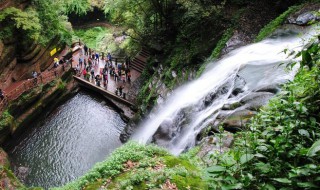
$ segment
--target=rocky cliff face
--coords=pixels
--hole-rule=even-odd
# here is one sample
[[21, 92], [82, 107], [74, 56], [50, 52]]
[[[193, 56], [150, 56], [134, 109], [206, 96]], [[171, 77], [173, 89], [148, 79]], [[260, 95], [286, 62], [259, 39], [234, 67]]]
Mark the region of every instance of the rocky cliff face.
[[[41, 72], [49, 68], [53, 61], [53, 57], [49, 54], [55, 47], [57, 50], [63, 48], [63, 44], [59, 43], [59, 39], [52, 39], [45, 47], [34, 42], [27, 44], [20, 41], [20, 36], [15, 36], [12, 38], [7, 38], [0, 41], [0, 89], [5, 89], [13, 83], [24, 79], [31, 78], [31, 72], [34, 71]], [[25, 9], [29, 4], [30, 0], [20, 0], [15, 1], [11, 0], [0, 1], [0, 11], [4, 10], [4, 9], [9, 7], [13, 7], [21, 9]]]

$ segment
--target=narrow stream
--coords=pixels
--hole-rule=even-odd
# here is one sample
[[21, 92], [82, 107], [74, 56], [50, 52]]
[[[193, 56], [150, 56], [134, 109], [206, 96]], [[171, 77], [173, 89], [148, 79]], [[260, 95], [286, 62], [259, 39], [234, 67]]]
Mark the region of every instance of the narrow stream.
[[53, 111], [44, 121], [40, 121], [35, 124], [36, 126], [27, 131], [17, 139], [12, 140], [8, 142], [6, 147], [15, 172], [20, 179], [28, 186], [40, 186], [46, 188], [62, 185], [82, 175], [90, 169], [96, 163], [103, 160], [115, 149], [122, 145], [119, 139], [119, 135], [125, 124], [119, 114], [102, 99], [91, 96], [84, 92], [80, 92], [74, 97]]

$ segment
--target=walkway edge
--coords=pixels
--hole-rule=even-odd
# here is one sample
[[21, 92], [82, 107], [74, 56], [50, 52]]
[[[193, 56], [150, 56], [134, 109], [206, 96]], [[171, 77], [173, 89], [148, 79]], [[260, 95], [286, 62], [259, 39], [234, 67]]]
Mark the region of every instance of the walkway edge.
[[82, 86], [95, 91], [96, 92], [101, 93], [103, 95], [126, 105], [129, 106], [135, 107], [135, 105], [127, 100], [113, 94], [102, 88], [98, 87], [95, 85], [79, 77], [75, 76], [72, 77]]

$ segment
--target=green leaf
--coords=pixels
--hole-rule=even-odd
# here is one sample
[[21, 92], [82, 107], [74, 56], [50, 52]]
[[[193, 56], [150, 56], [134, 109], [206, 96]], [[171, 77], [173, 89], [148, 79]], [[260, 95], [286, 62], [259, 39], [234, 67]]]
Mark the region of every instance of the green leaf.
[[241, 156], [240, 161], [241, 164], [244, 164], [249, 161], [253, 159], [254, 157], [254, 155], [252, 154], [245, 154]]
[[317, 186], [311, 182], [301, 182], [299, 183], [298, 181], [297, 185], [300, 187], [305, 188], [316, 188], [319, 186]]
[[319, 140], [315, 142], [310, 148], [307, 154], [307, 156], [311, 157], [316, 155], [317, 152], [320, 151], [320, 140]]
[[301, 65], [302, 67], [306, 65], [310, 66], [308, 67], [311, 68], [310, 65], [309, 65], [312, 60], [312, 58], [309, 52], [307, 51], [302, 51], [302, 60]]
[[274, 178], [272, 179], [278, 182], [286, 184], [290, 184], [291, 182], [292, 181], [286, 178]]
[[240, 183], [236, 183], [238, 184], [224, 185], [222, 186], [222, 190], [237, 189], [242, 189], [242, 186], [244, 186]]
[[207, 167], [207, 171], [210, 173], [218, 173], [226, 171], [226, 168], [221, 166], [212, 166], [208, 168]]
[[310, 137], [310, 135], [308, 131], [304, 129], [299, 129], [298, 131], [300, 135], [308, 137]]
[[271, 184], [265, 184], [262, 188], [262, 190], [276, 190], [276, 188]]

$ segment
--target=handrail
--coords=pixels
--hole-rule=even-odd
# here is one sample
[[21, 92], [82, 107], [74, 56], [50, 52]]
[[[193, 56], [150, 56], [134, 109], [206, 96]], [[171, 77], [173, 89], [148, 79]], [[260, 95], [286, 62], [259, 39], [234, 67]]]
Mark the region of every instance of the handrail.
[[14, 89], [9, 92], [5, 92], [5, 97], [0, 103], [0, 113], [2, 113], [7, 105], [9, 101], [11, 101], [15, 100], [25, 92], [36, 87], [40, 84], [46, 84], [52, 81], [57, 77], [61, 77], [64, 72], [64, 71], [68, 70], [72, 68], [71, 64], [68, 64], [69, 60], [67, 62], [58, 67], [53, 70], [43, 72], [36, 78], [28, 79], [24, 81]]
[[64, 64], [60, 67], [56, 68], [53, 70], [44, 72], [40, 74], [37, 78], [27, 79], [13, 90], [9, 92], [6, 92], [6, 96], [10, 102], [16, 99], [23, 93], [39, 85], [40, 84], [46, 84], [50, 82], [57, 77], [62, 75], [65, 70], [66, 69]]
[[6, 96], [4, 96], [4, 97], [0, 102], [0, 112], [1, 114], [4, 110], [4, 109], [7, 105], [8, 101]]

